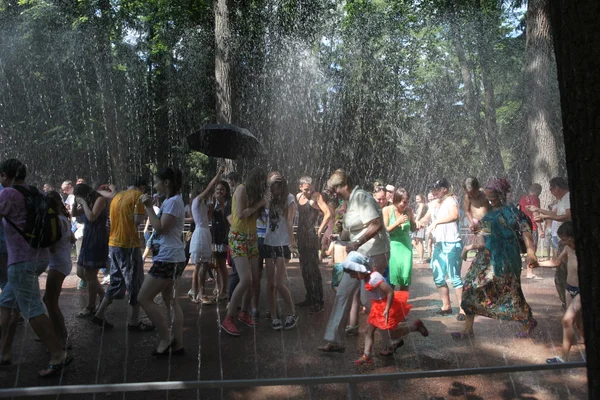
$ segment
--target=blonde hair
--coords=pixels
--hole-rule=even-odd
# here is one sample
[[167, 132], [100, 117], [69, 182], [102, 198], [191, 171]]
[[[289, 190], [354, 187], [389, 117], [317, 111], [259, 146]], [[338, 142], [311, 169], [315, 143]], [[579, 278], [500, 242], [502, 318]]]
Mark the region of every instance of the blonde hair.
[[337, 169], [331, 176], [327, 182], [328, 186], [333, 188], [337, 187], [350, 185], [350, 179], [348, 175], [345, 170], [341, 169]]

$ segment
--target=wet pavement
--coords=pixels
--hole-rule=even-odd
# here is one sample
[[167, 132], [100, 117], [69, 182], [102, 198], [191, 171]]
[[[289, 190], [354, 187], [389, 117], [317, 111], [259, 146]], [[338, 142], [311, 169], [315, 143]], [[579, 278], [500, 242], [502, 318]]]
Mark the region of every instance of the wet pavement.
[[[74, 360], [60, 378], [39, 379], [37, 373], [48, 359], [44, 346], [36, 341], [28, 324], [19, 325], [14, 351], [14, 366], [0, 368], [0, 388], [108, 383], [281, 378], [402, 372], [544, 363], [546, 359], [557, 354], [562, 341], [561, 308], [553, 283], [554, 269], [535, 270], [542, 280], [527, 280], [523, 274], [523, 291], [539, 323], [532, 339], [518, 339], [513, 336], [519, 329], [518, 323], [476, 318], [475, 338], [457, 341], [448, 334], [461, 329], [463, 323], [456, 321], [457, 305], [453, 294], [455, 316], [438, 317], [433, 314], [441, 305], [427, 265], [414, 265], [410, 302], [413, 306], [408, 321], [421, 318], [431, 333], [427, 339], [416, 333], [405, 337], [405, 345], [392, 357], [375, 356], [373, 367], [357, 368], [352, 362], [362, 354], [364, 337], [347, 337], [346, 353], [321, 353], [315, 348], [324, 343], [322, 339], [335, 294], [329, 285], [331, 268], [322, 264], [326, 309], [319, 314], [309, 315], [307, 309], [298, 309], [299, 320], [296, 329], [276, 331], [270, 328], [270, 322], [261, 316], [258, 329], [243, 328], [241, 337], [231, 337], [219, 330], [218, 315], [223, 317], [225, 304], [203, 306], [194, 304], [186, 297], [182, 302], [185, 317], [184, 332], [186, 354], [182, 357], [158, 360], [149, 355], [157, 344], [157, 333], [128, 333], [126, 326], [126, 301], [115, 301], [107, 313], [107, 319], [115, 325], [115, 329], [103, 333], [101, 328], [76, 315], [85, 305], [86, 293], [76, 289], [78, 279], [74, 272], [66, 279], [60, 301], [73, 347]], [[434, 378], [357, 384], [358, 398], [371, 399], [583, 399], [587, 398], [587, 381], [584, 368], [561, 371], [528, 372], [462, 377]], [[61, 399], [329, 399], [346, 399], [348, 385], [336, 385], [262, 387], [245, 389], [156, 391], [129, 393], [61, 395]], [[297, 259], [288, 265], [290, 288], [296, 302], [303, 300], [304, 290]], [[584, 348], [582, 343], [571, 350], [571, 361], [583, 360]], [[264, 316], [266, 309], [265, 280], [263, 276], [260, 313]], [[193, 266], [188, 266], [184, 274], [185, 285], [190, 286]], [[376, 334], [375, 353], [382, 349]], [[360, 314], [360, 324], [364, 327], [366, 315]], [[463, 264], [463, 277], [469, 265]], [[57, 396], [40, 397], [49, 399]]]

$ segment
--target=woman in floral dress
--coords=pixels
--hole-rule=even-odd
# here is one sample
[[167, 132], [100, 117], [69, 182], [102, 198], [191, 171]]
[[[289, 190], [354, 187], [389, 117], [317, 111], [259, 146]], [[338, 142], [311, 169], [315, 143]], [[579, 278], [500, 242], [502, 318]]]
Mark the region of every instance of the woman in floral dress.
[[476, 249], [477, 254], [464, 280], [464, 289], [462, 303], [466, 316], [465, 329], [460, 332], [453, 332], [452, 336], [456, 338], [472, 337], [474, 318], [479, 315], [491, 318], [521, 322], [522, 326], [521, 330], [516, 336], [520, 338], [529, 338], [537, 324], [530, 307], [524, 297], [520, 280], [522, 265], [520, 254], [520, 242], [524, 242], [527, 252], [527, 265], [537, 266], [531, 231], [524, 214], [513, 205], [506, 203], [506, 195], [510, 189], [509, 183], [504, 179], [491, 179], [486, 186], [485, 195], [490, 204], [490, 209], [481, 222], [481, 229], [475, 242], [463, 249], [463, 260], [469, 250]]

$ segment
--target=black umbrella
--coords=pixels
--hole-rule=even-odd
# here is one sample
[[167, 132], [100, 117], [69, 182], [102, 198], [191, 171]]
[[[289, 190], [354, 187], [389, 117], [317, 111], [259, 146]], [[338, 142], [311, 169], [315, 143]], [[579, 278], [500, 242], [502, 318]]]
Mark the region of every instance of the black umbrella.
[[209, 124], [188, 136], [187, 139], [188, 146], [192, 149], [203, 153], [208, 156], [214, 157], [231, 159], [250, 158], [256, 157], [266, 152], [263, 147], [253, 134], [246, 129], [229, 124]]

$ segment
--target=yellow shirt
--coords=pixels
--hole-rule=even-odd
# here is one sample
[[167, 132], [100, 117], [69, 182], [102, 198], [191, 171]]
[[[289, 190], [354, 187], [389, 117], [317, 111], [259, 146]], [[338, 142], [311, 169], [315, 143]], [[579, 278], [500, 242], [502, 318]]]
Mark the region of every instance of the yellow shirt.
[[[232, 199], [232, 210], [231, 208], [232, 216], [232, 223], [229, 231], [245, 234], [257, 234], [257, 229], [256, 222], [257, 218], [255, 214], [243, 219], [240, 219], [237, 214], [236, 203], [236, 198], [235, 193]], [[245, 185], [240, 184], [236, 190], [236, 192]]]
[[140, 238], [138, 232], [138, 227], [134, 220], [134, 215], [145, 215], [145, 209], [143, 205], [139, 200], [143, 193], [133, 189], [117, 193], [111, 202], [110, 209], [110, 227], [109, 246], [124, 248], [135, 248], [143, 246], [143, 242]]

